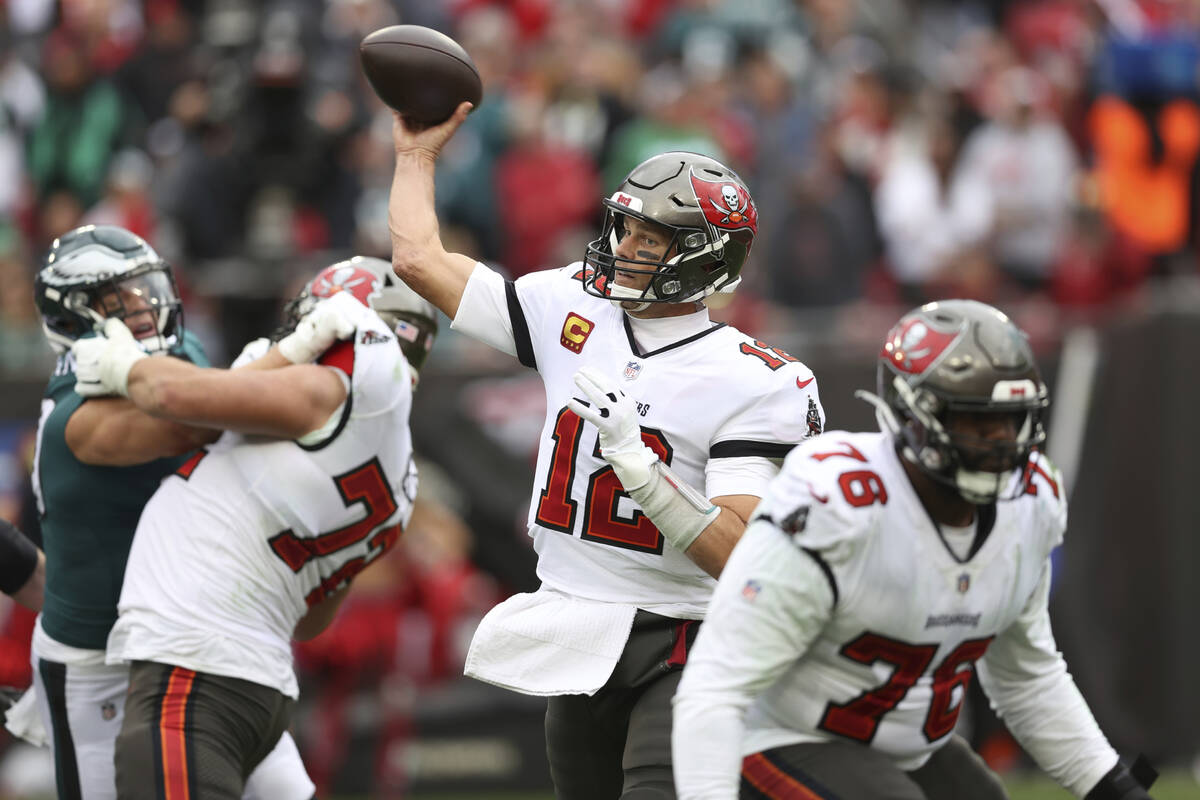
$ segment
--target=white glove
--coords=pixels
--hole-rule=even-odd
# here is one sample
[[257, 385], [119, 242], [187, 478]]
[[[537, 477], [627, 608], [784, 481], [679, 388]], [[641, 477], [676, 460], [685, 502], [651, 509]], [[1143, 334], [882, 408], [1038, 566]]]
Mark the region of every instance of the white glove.
[[583, 367], [574, 374], [574, 381], [590, 402], [572, 397], [567, 404], [569, 409], [598, 428], [601, 454], [612, 466], [624, 489], [628, 492], [638, 489], [650, 481], [650, 466], [658, 460], [658, 456], [642, 442], [636, 403], [599, 371], [591, 367]]
[[313, 310], [300, 320], [293, 332], [279, 341], [278, 346], [281, 354], [292, 363], [312, 363], [337, 341], [351, 338], [355, 333], [354, 309], [347, 303], [362, 306], [354, 296], [346, 292], [341, 292], [329, 298], [319, 301]]
[[136, 362], [147, 356], [125, 324], [118, 318], [106, 318], [101, 335], [75, 341], [71, 348], [76, 362], [76, 379], [75, 390], [80, 396], [89, 397], [117, 394], [128, 397], [128, 381], [129, 371]]

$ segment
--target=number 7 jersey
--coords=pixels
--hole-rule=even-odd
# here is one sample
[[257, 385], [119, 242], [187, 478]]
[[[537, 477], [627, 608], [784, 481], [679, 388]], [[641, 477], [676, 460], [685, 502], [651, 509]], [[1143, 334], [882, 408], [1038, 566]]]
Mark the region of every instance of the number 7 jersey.
[[[537, 369], [543, 379], [548, 412], [541, 435], [528, 521], [538, 558], [538, 574], [544, 587], [592, 600], [630, 604], [671, 617], [702, 618], [715, 582], [684, 554], [671, 546], [625, 491], [600, 453], [597, 429], [566, 408], [569, 398], [582, 396], [572, 377], [585, 364], [606, 375], [637, 403], [643, 441], [687, 483], [711, 498], [726, 495], [761, 495], [779, 462], [795, 444], [821, 429], [824, 420], [812, 372], [792, 356], [729, 327], [709, 322], [705, 311], [692, 315], [692, 330], [657, 348], [640, 346], [635, 330], [675, 325], [678, 319], [633, 321], [610, 301], [583, 292], [581, 264], [530, 274], [506, 283], [482, 267], [476, 267], [454, 325], [499, 347], [511, 346], [523, 364]], [[512, 331], [507, 341], [487, 331]]]
[[132, 546], [119, 605], [120, 616], [108, 641], [108, 660], [150, 660], [267, 685], [293, 698], [299, 695], [290, 655], [293, 630], [307, 609], [342, 587], [395, 543], [410, 516], [417, 486], [410, 434], [411, 372], [391, 332], [377, 315], [363, 306], [354, 340], [336, 343], [319, 361], [342, 372], [350, 381], [346, 404], [323, 429], [294, 442], [227, 433], [206, 451], [199, 451], [161, 485], [143, 511]]

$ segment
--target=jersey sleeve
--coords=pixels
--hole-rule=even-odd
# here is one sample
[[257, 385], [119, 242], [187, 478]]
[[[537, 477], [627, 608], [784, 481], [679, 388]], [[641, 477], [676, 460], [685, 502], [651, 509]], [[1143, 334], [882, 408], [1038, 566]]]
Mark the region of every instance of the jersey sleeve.
[[1038, 498], [1039, 510], [1038, 518], [1047, 520], [1047, 549], [1052, 549], [1062, 543], [1068, 522], [1068, 515], [1065, 488], [1061, 473], [1045, 454], [1036, 452], [1031, 456], [1027, 490]]
[[451, 323], [451, 328], [461, 332], [509, 355], [517, 355], [511, 309], [509, 305], [511, 281], [506, 281], [501, 275], [482, 263], [477, 263], [466, 285], [455, 316]]
[[1078, 797], [1084, 797], [1117, 762], [1118, 756], [1101, 732], [1091, 712], [1069, 673], [1052, 634], [1048, 608], [1051, 567], [1047, 560], [1038, 585], [1017, 620], [997, 637], [978, 664], [980, 683], [998, 714], [1022, 746], [1048, 774]]
[[577, 299], [581, 292], [580, 285], [571, 277], [580, 271], [581, 265], [577, 263], [566, 267], [529, 273], [511, 282], [479, 263], [469, 281], [451, 327], [518, 358], [523, 366], [541, 370], [539, 349], [558, 343], [559, 333], [548, 329], [552, 312], [561, 306], [564, 292]]
[[820, 402], [815, 378], [810, 370], [799, 362], [793, 362], [773, 373], [760, 395], [754, 398], [742, 413], [733, 417], [720, 428], [710, 446], [709, 459], [706, 465], [706, 491], [709, 497], [737, 494], [761, 496], [762, 489], [778, 472], [780, 463], [797, 444], [822, 432], [825, 418]]
[[395, 337], [375, 315], [371, 314], [372, 320], [366, 326], [360, 325], [353, 340], [338, 342], [319, 359], [318, 363], [333, 367], [349, 376], [352, 402], [351, 414], [355, 417], [373, 416], [389, 411], [405, 396], [411, 393], [411, 370], [397, 344]]
[[761, 692], [774, 683], [794, 661], [801, 657], [831, 616], [834, 597], [819, 565], [794, 545], [790, 537], [763, 518], [749, 526], [725, 567], [692, 651], [675, 697], [672, 743], [677, 789], [681, 800], [715, 799], [734, 800], [738, 795], [744, 712]]
[[[756, 509], [753, 518], [766, 517], [791, 536], [796, 545], [831, 569], [827, 575], [836, 594], [835, 568], [849, 561], [871, 530], [877, 506], [853, 507], [847, 501], [838, 480], [839, 470], [829, 465], [837, 462], [814, 458], [815, 442], [796, 447], [788, 456], [778, 477], [772, 484]], [[838, 447], [837, 442], [826, 442], [826, 446]]]

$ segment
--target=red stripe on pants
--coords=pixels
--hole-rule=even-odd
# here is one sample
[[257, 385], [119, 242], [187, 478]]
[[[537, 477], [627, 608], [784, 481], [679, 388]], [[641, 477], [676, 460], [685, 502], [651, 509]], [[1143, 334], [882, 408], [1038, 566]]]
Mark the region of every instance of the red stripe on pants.
[[189, 789], [186, 738], [186, 721], [187, 703], [195, 678], [195, 672], [177, 667], [172, 670], [161, 706], [159, 721], [165, 800], [189, 800]]
[[820, 796], [772, 763], [761, 752], [745, 757], [742, 764], [742, 774], [755, 789], [774, 800], [823, 800]]

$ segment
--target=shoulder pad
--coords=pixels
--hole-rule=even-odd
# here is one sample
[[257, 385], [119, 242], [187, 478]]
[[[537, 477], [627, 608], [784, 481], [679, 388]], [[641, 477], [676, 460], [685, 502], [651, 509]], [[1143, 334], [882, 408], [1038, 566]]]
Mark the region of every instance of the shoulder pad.
[[768, 517], [800, 547], [817, 550], [831, 563], [843, 562], [873, 530], [881, 504], [859, 501], [878, 489], [878, 481], [868, 464], [843, 451], [859, 452], [853, 445], [839, 441], [841, 432], [834, 432], [803, 443], [789, 454], [780, 473], [756, 510], [755, 515]]

